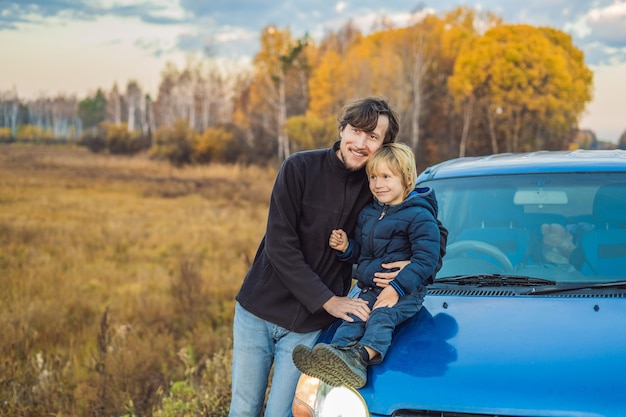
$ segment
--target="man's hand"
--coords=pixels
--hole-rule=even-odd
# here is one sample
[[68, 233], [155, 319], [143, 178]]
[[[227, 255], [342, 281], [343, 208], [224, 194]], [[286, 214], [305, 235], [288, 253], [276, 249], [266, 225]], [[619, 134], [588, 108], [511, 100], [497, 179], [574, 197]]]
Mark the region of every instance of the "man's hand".
[[388, 270], [392, 270], [389, 272], [375, 272], [373, 281], [376, 285], [383, 288], [389, 286], [389, 282], [393, 280], [404, 267], [410, 263], [409, 259], [404, 261], [398, 261], [391, 263], [386, 264], [382, 264], [382, 267]]
[[364, 321], [368, 319], [370, 312], [367, 302], [364, 300], [356, 298], [334, 296], [326, 302], [323, 307], [328, 313], [334, 317], [342, 319], [349, 322], [354, 322], [354, 319], [348, 315], [352, 314]]
[[386, 286], [381, 292], [378, 296], [376, 301], [374, 304], [373, 309], [381, 307], [393, 307], [397, 303], [399, 299], [399, 295], [395, 289], [390, 286]]

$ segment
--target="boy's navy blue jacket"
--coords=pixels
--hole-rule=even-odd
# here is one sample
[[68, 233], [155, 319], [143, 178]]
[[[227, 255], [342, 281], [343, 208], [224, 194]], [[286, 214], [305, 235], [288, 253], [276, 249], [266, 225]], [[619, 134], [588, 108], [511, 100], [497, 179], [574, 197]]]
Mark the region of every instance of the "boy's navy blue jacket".
[[402, 202], [396, 205], [385, 205], [375, 201], [364, 207], [360, 214], [354, 236], [350, 241], [349, 249], [338, 257], [342, 260], [358, 264], [356, 278], [365, 286], [375, 287], [373, 280], [375, 272], [382, 272], [381, 264], [410, 259], [411, 263], [402, 269], [391, 284], [401, 296], [411, 293], [419, 287], [427, 285], [430, 277], [434, 274], [439, 263], [440, 249], [440, 232], [437, 220], [437, 203], [433, 189], [426, 188], [417, 188]]

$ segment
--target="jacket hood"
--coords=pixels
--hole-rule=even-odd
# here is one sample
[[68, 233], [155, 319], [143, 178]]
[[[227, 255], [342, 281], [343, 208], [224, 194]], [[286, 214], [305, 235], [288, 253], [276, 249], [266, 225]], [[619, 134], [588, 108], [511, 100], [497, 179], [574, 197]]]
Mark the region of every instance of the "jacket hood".
[[[438, 208], [434, 190], [429, 187], [417, 187], [412, 191], [411, 191], [405, 200], [398, 204], [393, 206], [389, 206], [388, 213], [392, 213], [401, 210], [406, 207], [415, 206], [420, 206], [426, 209], [437, 219], [437, 212]], [[376, 201], [380, 206], [384, 206], [386, 204]]]

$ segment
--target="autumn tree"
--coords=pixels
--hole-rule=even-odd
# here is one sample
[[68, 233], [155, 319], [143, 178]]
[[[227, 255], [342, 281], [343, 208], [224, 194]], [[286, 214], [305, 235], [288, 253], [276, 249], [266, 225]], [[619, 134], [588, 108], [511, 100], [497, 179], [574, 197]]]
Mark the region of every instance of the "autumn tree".
[[189, 128], [194, 129], [196, 126], [196, 122], [198, 113], [196, 103], [197, 91], [202, 83], [201, 64], [195, 59], [188, 57], [186, 65], [183, 69], [179, 69], [174, 63], [168, 62], [161, 75], [161, 80], [159, 88], [156, 106], [157, 118], [157, 126], [161, 127], [170, 126], [176, 123], [186, 122]]
[[221, 161], [225, 151], [229, 145], [234, 139], [234, 134], [231, 132], [221, 127], [209, 127], [200, 135], [195, 136], [193, 144], [192, 157], [192, 161], [199, 163], [207, 163], [217, 161]]
[[15, 137], [17, 132], [18, 123], [18, 115], [20, 102], [18, 96], [17, 91], [14, 87], [13, 89], [5, 92], [0, 92], [0, 126], [6, 127], [10, 133], [10, 136]]
[[571, 36], [559, 30], [548, 27], [540, 27], [541, 31], [549, 40], [561, 57], [565, 72], [567, 73], [566, 84], [561, 86], [556, 86], [558, 101], [551, 102], [543, 119], [547, 122], [542, 125], [545, 129], [537, 129], [535, 148], [539, 149], [545, 147], [559, 149], [567, 145], [560, 140], [567, 132], [578, 125], [579, 120], [588, 102], [592, 101], [593, 73], [585, 64], [583, 52], [574, 46]]
[[107, 117], [107, 121], [108, 121], [114, 124], [122, 124], [122, 95], [119, 90], [117, 83], [114, 83], [106, 101]]
[[156, 102], [146, 101], [148, 124], [152, 124], [151, 117], [157, 127], [171, 126], [176, 121], [185, 120], [190, 128], [199, 133], [216, 124], [231, 122], [233, 117], [233, 103], [241, 70], [230, 65], [228, 61], [215, 59], [197, 54], [189, 54], [185, 65], [181, 70], [173, 62], [168, 62], [162, 72]]
[[319, 118], [313, 115], [302, 115], [300, 116], [294, 116], [288, 119], [286, 126], [288, 134], [294, 145], [294, 151], [323, 148], [331, 146], [338, 138], [338, 133], [337, 128], [336, 117]]
[[[442, 139], [455, 140], [456, 135], [450, 128], [459, 117], [449, 105], [451, 101], [445, 80], [452, 74], [454, 61], [462, 45], [476, 35], [475, 22], [488, 21], [492, 18], [465, 8], [458, 8], [441, 18], [418, 10], [413, 14], [411, 23], [408, 27], [395, 28], [381, 16], [379, 27], [383, 29], [366, 36], [354, 36], [340, 49], [327, 46], [335, 44], [333, 33], [320, 42], [320, 50], [325, 49], [312, 73], [309, 85], [311, 97], [309, 112], [318, 117], [336, 116], [345, 101], [362, 95], [383, 95], [389, 99], [400, 115], [401, 123], [399, 137], [411, 145], [422, 163], [436, 162], [435, 157], [429, 155], [441, 148], [445, 148]], [[420, 140], [423, 136], [428, 142], [421, 148]]]
[[371, 95], [384, 96], [390, 99], [395, 108], [399, 106], [406, 87], [401, 76], [403, 68], [400, 57], [391, 46], [395, 34], [394, 30], [384, 32], [377, 32], [363, 38], [349, 49], [344, 64], [344, 70], [349, 78], [347, 90], [349, 94], [348, 98], [361, 97]]
[[460, 6], [444, 14], [442, 18], [444, 29], [441, 34], [439, 55], [425, 78], [424, 85], [425, 95], [428, 99], [427, 103], [422, 107], [421, 118], [424, 122], [423, 136], [426, 141], [433, 159], [437, 161], [457, 156], [465, 156], [465, 149], [471, 126], [476, 124], [472, 119], [474, 103], [474, 98], [470, 96], [463, 100], [455, 100], [449, 89], [448, 80], [453, 74], [455, 62], [461, 50], [486, 30], [502, 23], [501, 18], [489, 12], [480, 12], [472, 8]]
[[145, 148], [145, 140], [138, 131], [132, 130], [125, 123], [115, 124], [104, 122], [99, 125], [100, 136], [105, 138], [105, 149], [112, 154], [136, 154]]
[[55, 138], [51, 131], [46, 131], [35, 125], [30, 124], [26, 124], [19, 127], [16, 138], [19, 141], [35, 142], [36, 143], [53, 141]]
[[177, 118], [176, 109], [177, 109], [176, 102], [175, 87], [178, 81], [180, 72], [175, 64], [171, 62], [167, 62], [164, 69], [161, 72], [161, 78], [159, 83], [156, 102], [154, 103], [155, 125], [159, 127], [171, 126]]
[[326, 37], [322, 39], [317, 49], [318, 59], [312, 69], [308, 85], [310, 93], [310, 100], [307, 113], [318, 118], [337, 117], [346, 101], [354, 97], [350, 85], [351, 80], [345, 69], [345, 63], [347, 55], [351, 48], [362, 40], [363, 36], [353, 21], [350, 20], [336, 32], [329, 32]]
[[49, 132], [56, 140], [69, 140], [78, 139], [82, 132], [82, 123], [78, 115], [78, 101], [75, 96], [69, 96], [62, 94], [58, 94], [57, 96], [50, 98], [42, 96], [27, 103], [28, 111], [28, 124], [34, 125], [43, 132]]
[[331, 31], [320, 41], [318, 49], [321, 55], [331, 51], [344, 58], [351, 46], [360, 40], [363, 36], [363, 34], [352, 19], [350, 19], [336, 31]]
[[127, 127], [129, 132], [133, 132], [138, 128], [143, 131], [143, 127], [145, 123], [146, 115], [146, 105], [142, 90], [138, 83], [133, 80], [128, 82], [125, 97], [126, 95], [127, 113]]
[[197, 141], [198, 133], [189, 127], [187, 120], [179, 119], [174, 122], [172, 126], [167, 126], [159, 128], [155, 133], [155, 143], [150, 152], [152, 157], [159, 159], [166, 159], [173, 165], [179, 167], [193, 162], [194, 145]]
[[321, 58], [318, 65], [314, 70], [309, 81], [309, 88], [311, 92], [311, 98], [309, 112], [319, 118], [336, 117], [345, 102], [358, 97], [373, 95], [387, 96], [394, 104], [400, 100], [404, 89], [401, 74], [402, 68], [400, 59], [390, 45], [393, 35], [387, 32], [378, 32], [368, 36], [360, 37], [353, 41], [348, 47], [343, 56], [333, 50], [328, 50]]
[[[419, 156], [418, 164], [428, 164], [459, 155], [506, 151], [523, 151], [543, 148], [562, 149], [571, 146], [588, 146], [576, 133], [579, 116], [591, 98], [592, 73], [585, 65], [583, 53], [573, 45], [571, 37], [560, 30], [526, 25], [504, 25], [499, 17], [462, 6], [440, 16], [416, 9], [407, 27], [395, 27], [387, 17], [380, 15], [366, 37], [352, 20], [335, 32], [329, 32], [317, 45], [306, 36], [299, 39], [292, 37], [289, 30], [268, 26], [261, 31], [259, 50], [251, 66], [244, 68], [226, 65], [208, 55], [190, 54], [183, 68], [169, 62], [164, 68], [155, 100], [144, 94], [136, 81], [129, 81], [122, 93], [116, 83], [107, 94], [101, 90], [79, 103], [72, 97], [43, 97], [23, 104], [14, 92], [0, 92], [0, 126], [3, 137], [13, 138], [20, 125], [30, 123], [37, 128], [23, 129], [24, 137], [38, 137], [49, 134], [71, 137], [83, 127], [90, 128], [103, 121], [103, 104], [108, 122], [139, 131], [144, 138], [150, 138], [160, 129], [157, 153], [166, 149], [173, 159], [185, 164], [192, 160], [216, 160], [218, 154], [229, 154], [228, 159], [259, 163], [285, 158], [293, 151], [322, 146], [337, 139], [336, 118], [344, 104], [351, 99], [368, 95], [385, 95], [401, 116], [399, 140], [408, 142]], [[106, 150], [106, 136], [93, 143], [95, 149]], [[231, 155], [239, 150], [247, 155], [240, 159]], [[202, 142], [188, 141], [187, 133]], [[231, 134], [233, 140], [222, 140]]]
[[257, 117], [257, 122], [262, 124], [265, 130], [274, 134], [276, 138], [278, 160], [282, 160], [290, 154], [289, 141], [286, 128], [286, 119], [292, 115], [304, 113], [308, 99], [308, 78], [309, 69], [306, 50], [310, 45], [310, 41], [307, 36], [300, 39], [293, 39], [288, 29], [281, 30], [274, 26], [268, 26], [261, 33], [261, 47], [254, 59], [254, 77], [250, 91], [250, 106], [255, 109], [255, 113], [250, 117]]
[[426, 79], [428, 72], [434, 70], [437, 66], [441, 48], [442, 34], [444, 30], [444, 22], [436, 16], [421, 16], [416, 12], [413, 16], [415, 23], [397, 31], [397, 39], [395, 43], [396, 53], [402, 62], [402, 78], [403, 84], [406, 88], [399, 90], [407, 93], [402, 102], [406, 107], [408, 117], [404, 119], [409, 121], [410, 130], [408, 137], [408, 143], [417, 154], [420, 136], [420, 118], [422, 114], [422, 108], [426, 99], [425, 94]]
[[[591, 73], [577, 57], [571, 42], [553, 32], [527, 25], [501, 25], [493, 28], [466, 46], [460, 53], [455, 63], [454, 74], [449, 81], [450, 88], [458, 99], [465, 100], [469, 98], [475, 102], [490, 140], [491, 152], [498, 153], [502, 146], [507, 153], [535, 149], [537, 136], [540, 131], [544, 138], [558, 138], [557, 142], [562, 146], [562, 138], [576, 122], [577, 117], [586, 102], [590, 100]], [[582, 87], [577, 87], [575, 77], [582, 77]]]
[[237, 88], [237, 84], [241, 70], [236, 67], [232, 62], [226, 61], [220, 61], [216, 59], [207, 59], [202, 61], [202, 65], [200, 69], [200, 82], [197, 87], [195, 101], [198, 108], [198, 118], [195, 128], [201, 132], [208, 128], [220, 124], [232, 122], [233, 112], [233, 101]]
[[313, 116], [320, 118], [328, 117], [338, 114], [342, 106], [342, 102], [347, 99], [346, 89], [349, 84], [348, 76], [343, 69], [343, 62], [341, 57], [335, 50], [328, 50], [321, 58], [318, 65], [314, 70], [309, 81], [310, 101], [308, 112]]

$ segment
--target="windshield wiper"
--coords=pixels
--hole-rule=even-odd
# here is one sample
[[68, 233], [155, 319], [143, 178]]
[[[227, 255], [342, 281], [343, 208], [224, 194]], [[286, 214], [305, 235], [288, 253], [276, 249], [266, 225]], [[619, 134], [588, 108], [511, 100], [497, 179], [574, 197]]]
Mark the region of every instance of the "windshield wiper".
[[533, 289], [526, 293], [525, 295], [543, 295], [567, 292], [572, 291], [576, 291], [586, 289], [600, 289], [621, 288], [626, 289], [626, 283], [625, 279], [620, 281], [602, 282], [588, 282], [580, 284], [570, 284], [560, 285], [556, 287], [550, 288], [545, 288], [537, 290]]
[[556, 285], [556, 281], [525, 276], [494, 274], [475, 274], [471, 275], [467, 275], [450, 277], [436, 279], [433, 284], [451, 284], [464, 285], [487, 286], [543, 286]]

